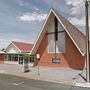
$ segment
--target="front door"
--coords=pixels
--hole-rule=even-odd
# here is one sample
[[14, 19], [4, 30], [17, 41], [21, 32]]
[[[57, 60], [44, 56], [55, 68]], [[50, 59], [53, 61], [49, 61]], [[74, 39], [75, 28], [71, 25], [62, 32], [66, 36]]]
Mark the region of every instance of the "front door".
[[23, 56], [19, 56], [19, 64], [23, 65]]

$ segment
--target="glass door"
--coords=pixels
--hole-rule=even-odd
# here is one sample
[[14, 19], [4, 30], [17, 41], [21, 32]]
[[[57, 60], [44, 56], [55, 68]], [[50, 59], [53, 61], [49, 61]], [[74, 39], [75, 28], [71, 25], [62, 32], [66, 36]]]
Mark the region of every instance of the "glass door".
[[23, 65], [23, 56], [19, 56], [19, 64]]

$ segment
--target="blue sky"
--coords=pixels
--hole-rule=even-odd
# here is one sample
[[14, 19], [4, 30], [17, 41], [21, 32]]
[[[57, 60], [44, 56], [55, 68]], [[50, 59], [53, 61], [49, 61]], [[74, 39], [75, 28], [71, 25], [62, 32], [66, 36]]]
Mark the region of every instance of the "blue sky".
[[36, 37], [37, 37], [38, 32], [39, 32], [42, 25], [46, 17], [48, 12], [51, 7], [55, 8], [58, 12], [66, 18], [68, 19], [83, 32], [84, 32], [84, 4], [83, 0], [0, 0], [0, 48], [6, 47], [10, 42], [11, 41], [18, 41], [23, 42], [32, 43], [34, 42]]

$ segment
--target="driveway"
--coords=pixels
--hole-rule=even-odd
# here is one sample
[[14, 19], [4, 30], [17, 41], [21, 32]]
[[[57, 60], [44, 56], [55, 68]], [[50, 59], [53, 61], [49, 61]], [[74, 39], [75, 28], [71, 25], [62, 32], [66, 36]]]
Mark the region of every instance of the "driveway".
[[[84, 82], [82, 83], [86, 82], [85, 79], [85, 70], [83, 73], [83, 71], [67, 68], [53, 67], [43, 67], [41, 66], [37, 67], [39, 66], [33, 67], [29, 67], [30, 72], [26, 73], [24, 73], [24, 67], [20, 65], [5, 64], [0, 64], [0, 73], [2, 73], [14, 75], [24, 77], [30, 78], [34, 79], [48, 81], [61, 83], [60, 82], [66, 83], [70, 84], [68, 83], [73, 84], [75, 82]], [[80, 74], [81, 73], [83, 74]]]

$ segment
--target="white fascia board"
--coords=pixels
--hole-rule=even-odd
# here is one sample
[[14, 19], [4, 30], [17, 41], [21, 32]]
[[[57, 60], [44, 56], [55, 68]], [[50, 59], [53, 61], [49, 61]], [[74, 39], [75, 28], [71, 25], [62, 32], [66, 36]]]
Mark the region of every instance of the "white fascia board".
[[22, 53], [20, 49], [12, 42], [11, 44], [14, 45], [17, 50], [19, 50], [20, 53]]
[[62, 25], [68, 34], [71, 39], [74, 43], [79, 51], [82, 55], [82, 56], [86, 56], [85, 55], [80, 49], [70, 34], [64, 25], [55, 12], [51, 9], [51, 10], [58, 19], [59, 21]]
[[0, 54], [4, 54], [6, 52], [0, 51]]
[[8, 48], [12, 43], [11, 43], [5, 48], [5, 52], [6, 52]]
[[37, 43], [42, 32], [45, 26], [50, 15], [52, 11], [52, 9], [51, 9], [48, 14], [46, 19], [38, 35], [38, 36], [35, 41], [32, 49], [30, 52], [30, 56], [31, 55]]
[[70, 34], [66, 28], [57, 15], [52, 8], [49, 12], [49, 13], [41, 29], [38, 36], [35, 41], [34, 44], [34, 45], [31, 51], [30, 50], [30, 55], [31, 55], [35, 47], [37, 42], [38, 42], [40, 36], [45, 26], [49, 16], [50, 16], [51, 12], [55, 13], [54, 14], [62, 25], [68, 34], [71, 39], [74, 43], [77, 48], [82, 55], [82, 56], [86, 56], [85, 55], [80, 49], [76, 43], [73, 39]]

